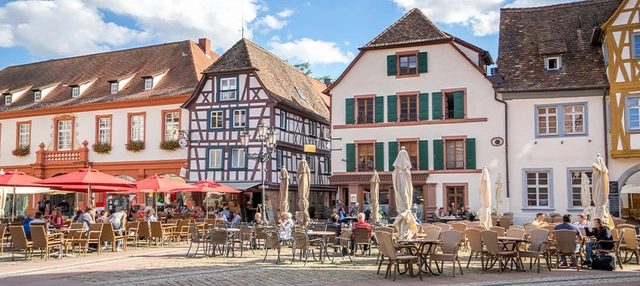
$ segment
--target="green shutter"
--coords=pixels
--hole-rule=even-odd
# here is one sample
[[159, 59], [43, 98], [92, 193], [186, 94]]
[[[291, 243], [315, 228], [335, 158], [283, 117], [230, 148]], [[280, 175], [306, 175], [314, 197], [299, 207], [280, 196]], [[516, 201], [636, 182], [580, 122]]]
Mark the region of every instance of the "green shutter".
[[393, 164], [398, 154], [398, 142], [396, 141], [392, 141], [388, 143], [388, 151], [389, 157], [388, 155], [389, 161], [389, 171], [393, 171], [394, 169]]
[[420, 73], [424, 73], [428, 72], [428, 65], [427, 56], [427, 52], [421, 52], [419, 53], [418, 54], [418, 72]]
[[384, 143], [382, 142], [376, 142], [375, 145], [375, 167], [377, 171], [384, 171]]
[[347, 143], [349, 144], [346, 144], [347, 158], [347, 172], [355, 172], [356, 168], [356, 155], [355, 144], [351, 143]]
[[419, 146], [418, 150], [419, 154], [419, 170], [428, 170], [428, 140], [423, 140], [419, 141]]
[[466, 169], [476, 169], [476, 155], [475, 138], [467, 138], [465, 144], [466, 150]]
[[397, 74], [396, 61], [396, 55], [388, 55], [387, 58], [387, 75], [390, 76], [394, 76]]
[[355, 122], [354, 118], [355, 104], [355, 100], [352, 98], [347, 98], [346, 101], [345, 106], [346, 110], [345, 123], [348, 124], [354, 124]]
[[454, 91], [453, 95], [454, 97], [454, 118], [464, 118], [464, 91]]
[[428, 93], [420, 93], [419, 96], [419, 120], [429, 120], [429, 114], [428, 97]]
[[442, 100], [443, 100], [441, 92], [436, 92], [432, 93], [432, 119], [435, 120], [441, 120], [443, 119], [442, 106]]
[[384, 97], [382, 96], [376, 96], [375, 99], [375, 111], [374, 109], [375, 117], [375, 123], [384, 122]]
[[388, 106], [387, 121], [390, 122], [397, 122], [397, 96], [395, 95], [389, 95], [387, 98], [387, 108]]
[[434, 170], [443, 170], [444, 168], [444, 155], [443, 144], [443, 140], [433, 140], [433, 150], [434, 156], [433, 154], [434, 160]]

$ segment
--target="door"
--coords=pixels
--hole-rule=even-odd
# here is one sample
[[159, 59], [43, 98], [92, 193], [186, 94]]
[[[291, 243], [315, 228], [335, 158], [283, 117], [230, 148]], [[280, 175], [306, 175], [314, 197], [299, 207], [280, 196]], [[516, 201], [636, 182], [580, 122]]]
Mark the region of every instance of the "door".
[[459, 210], [463, 209], [466, 202], [467, 201], [465, 195], [465, 187], [463, 186], [447, 186], [446, 189], [446, 205], [444, 209], [449, 210], [451, 203], [454, 203], [455, 209]]

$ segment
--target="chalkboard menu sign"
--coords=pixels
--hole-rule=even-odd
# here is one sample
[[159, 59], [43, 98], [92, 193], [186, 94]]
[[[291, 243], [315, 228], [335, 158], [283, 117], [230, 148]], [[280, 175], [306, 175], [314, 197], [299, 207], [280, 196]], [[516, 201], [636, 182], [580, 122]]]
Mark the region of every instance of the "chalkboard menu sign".
[[609, 211], [612, 216], [616, 217], [620, 217], [619, 193], [618, 186], [618, 182], [616, 181], [610, 181], [609, 184]]

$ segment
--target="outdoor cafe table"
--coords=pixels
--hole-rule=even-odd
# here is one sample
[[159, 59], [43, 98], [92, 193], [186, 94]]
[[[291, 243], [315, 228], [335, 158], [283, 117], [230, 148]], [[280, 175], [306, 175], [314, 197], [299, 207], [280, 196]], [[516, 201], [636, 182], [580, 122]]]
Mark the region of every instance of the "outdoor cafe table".
[[[507, 251], [516, 251], [517, 256], [517, 260], [511, 259], [517, 266], [520, 270], [524, 271], [524, 268], [522, 264], [521, 266], [521, 262], [519, 250], [520, 248], [520, 244], [527, 241], [528, 240], [520, 237], [508, 237], [504, 236], [506, 237], [498, 237], [498, 241], [503, 244], [503, 249]], [[514, 246], [511, 248], [507, 247], [510, 245]]]
[[[336, 232], [332, 231], [308, 230], [307, 235], [311, 237], [313, 236], [317, 236], [321, 237], [321, 245], [320, 256], [319, 258], [321, 263], [324, 263], [324, 257], [328, 256], [328, 250], [327, 252], [328, 243], [328, 239], [332, 236], [336, 237]], [[325, 254], [323, 257], [323, 253]]]
[[405, 240], [399, 240], [398, 242], [401, 244], [412, 244], [417, 245], [417, 249], [416, 254], [422, 261], [424, 267], [423, 273], [437, 276], [438, 274], [434, 273], [427, 262], [428, 255], [430, 254], [434, 246], [441, 243], [441, 240], [437, 240], [431, 239], [430, 240], [424, 239], [409, 239]]

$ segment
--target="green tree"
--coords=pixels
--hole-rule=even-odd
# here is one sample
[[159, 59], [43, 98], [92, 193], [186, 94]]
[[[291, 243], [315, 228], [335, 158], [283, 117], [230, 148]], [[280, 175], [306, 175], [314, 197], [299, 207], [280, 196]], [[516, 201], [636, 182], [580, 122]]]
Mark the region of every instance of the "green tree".
[[305, 73], [305, 75], [309, 76], [312, 72], [310, 69], [310, 65], [308, 61], [307, 62], [299, 63], [293, 66], [299, 69]]

